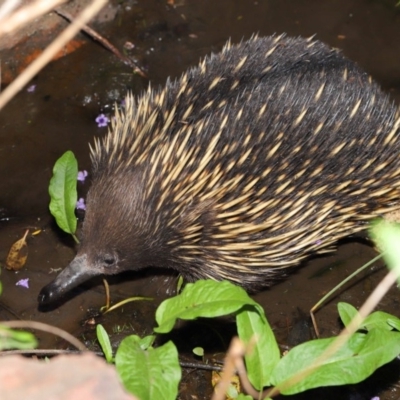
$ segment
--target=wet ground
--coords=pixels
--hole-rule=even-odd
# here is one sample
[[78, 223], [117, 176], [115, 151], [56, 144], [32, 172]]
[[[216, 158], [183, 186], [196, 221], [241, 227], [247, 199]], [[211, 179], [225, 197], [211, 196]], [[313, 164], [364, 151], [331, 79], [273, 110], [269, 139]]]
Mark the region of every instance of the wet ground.
[[[28, 237], [29, 254], [26, 266], [17, 273], [2, 269], [3, 292], [0, 298], [0, 320], [23, 319], [46, 322], [65, 329], [95, 348], [95, 337], [90, 310], [98, 310], [104, 303], [104, 290], [100, 280], [91, 282], [74, 291], [64, 302], [51, 309], [38, 310], [37, 294], [73, 257], [75, 251], [72, 239], [58, 231], [49, 215], [47, 187], [55, 160], [67, 150], [73, 150], [78, 159], [80, 169], [90, 170], [87, 144], [93, 137], [105, 134], [106, 129], [97, 127], [95, 119], [98, 114], [110, 112], [114, 102], [120, 102], [127, 90], [137, 93], [146, 88], [149, 81], [154, 85], [163, 84], [168, 77], [176, 77], [206, 54], [219, 51], [229, 37], [235, 43], [257, 32], [261, 35], [285, 32], [291, 35], [311, 36], [315, 34], [317, 38], [339, 48], [371, 74], [396, 101], [400, 103], [400, 10], [395, 8], [395, 1], [316, 1], [296, 0], [255, 1], [209, 0], [175, 1], [175, 6], [168, 5], [166, 1], [115, 1], [115, 18], [111, 21], [94, 27], [121, 50], [128, 42], [135, 45], [126, 51], [146, 69], [149, 80], [136, 76], [113, 55], [84, 35], [77, 38], [84, 44], [71, 54], [48, 65], [31, 83], [35, 85], [35, 91], [22, 90], [0, 114], [0, 229], [0, 261], [4, 262], [9, 248], [28, 228], [42, 231], [37, 235]], [[334, 254], [312, 260], [287, 280], [254, 297], [264, 306], [268, 318], [282, 344], [294, 344], [309, 333], [302, 318], [319, 298], [350, 273], [375, 256], [374, 251], [362, 237], [345, 240]], [[133, 332], [142, 335], [151, 333], [154, 326], [154, 311], [159, 303], [175, 291], [175, 278], [149, 271], [139, 276], [128, 275], [110, 280], [113, 302], [135, 295], [152, 296], [155, 301], [132, 303], [97, 320], [112, 334], [115, 345], [126, 335]], [[187, 360], [196, 360], [191, 354], [192, 347], [202, 346], [210, 359], [225, 351], [234, 328], [229, 322], [202, 321], [190, 327], [180, 327], [174, 335], [174, 339]], [[359, 307], [385, 273], [382, 263], [377, 263], [344, 290], [316, 315], [323, 337], [337, 334], [341, 328], [337, 318], [336, 305], [338, 301], [346, 301]], [[334, 391], [308, 394], [307, 399], [334, 398], [369, 399], [376, 395], [385, 400], [400, 399], [400, 364], [392, 363], [362, 385], [347, 389], [345, 394]], [[208, 372], [185, 371], [180, 398], [207, 398], [210, 392]], [[398, 290], [393, 289], [378, 308], [400, 317]], [[65, 343], [46, 334], [38, 334], [41, 348], [65, 348]], [[29, 278], [29, 289], [14, 285], [20, 278]], [[17, 55], [5, 50], [1, 56], [4, 61]], [[88, 189], [86, 182], [80, 186], [81, 195]], [[215, 329], [222, 333], [223, 341], [214, 334]], [[294, 335], [299, 326], [303, 326], [298, 336]]]

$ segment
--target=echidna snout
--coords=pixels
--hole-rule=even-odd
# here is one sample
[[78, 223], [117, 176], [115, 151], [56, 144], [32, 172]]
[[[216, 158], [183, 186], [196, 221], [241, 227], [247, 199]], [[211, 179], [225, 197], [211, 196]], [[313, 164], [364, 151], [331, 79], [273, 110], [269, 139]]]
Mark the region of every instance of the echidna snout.
[[201, 278], [226, 279], [250, 289], [267, 286], [311, 254], [329, 251], [338, 239], [364, 229], [366, 221], [399, 208], [400, 186], [399, 129], [400, 121], [396, 107], [367, 74], [337, 51], [314, 39], [292, 38], [283, 35], [260, 38], [255, 37], [238, 45], [227, 44], [221, 53], [212, 55], [174, 81], [168, 81], [164, 88], [151, 89], [137, 98], [127, 95], [125, 109], [117, 112], [108, 136], [96, 140], [91, 150], [93, 181], [88, 196], [82, 244], [77, 257], [55, 280], [43, 289], [39, 297], [41, 303], [49, 302], [92, 276], [151, 266], [175, 269], [191, 280]]

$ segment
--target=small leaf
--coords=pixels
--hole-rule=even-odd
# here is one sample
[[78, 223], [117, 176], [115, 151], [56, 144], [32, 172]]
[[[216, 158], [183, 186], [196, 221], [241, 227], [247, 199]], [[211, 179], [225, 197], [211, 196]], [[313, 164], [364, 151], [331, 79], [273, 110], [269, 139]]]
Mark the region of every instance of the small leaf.
[[22, 238], [15, 242], [11, 247], [6, 260], [6, 269], [11, 270], [17, 271], [21, 269], [25, 264], [27, 259], [28, 253], [28, 249], [26, 241], [27, 233], [28, 235], [29, 230], [27, 230]]
[[96, 327], [96, 335], [101, 347], [106, 359], [107, 363], [112, 363], [113, 361], [112, 349], [108, 333], [106, 331], [102, 325], [98, 324]]
[[151, 347], [146, 350], [141, 349], [141, 338], [135, 335], [132, 335], [125, 338], [121, 343], [117, 351], [115, 359], [116, 367], [119, 374], [126, 389], [131, 393], [143, 400], [163, 399], [164, 400], [175, 400], [178, 393], [178, 387], [181, 377], [181, 370], [179, 365], [178, 354], [175, 345], [170, 341], [160, 347], [156, 348]]
[[347, 327], [351, 321], [351, 320], [355, 318], [358, 313], [357, 309], [353, 306], [347, 303], [343, 302], [339, 302], [337, 306], [338, 307], [338, 311], [343, 324]]
[[204, 357], [204, 349], [201, 347], [194, 347], [196, 348], [192, 348], [194, 349], [192, 350], [195, 355], [200, 357]]
[[75, 233], [77, 225], [77, 220], [75, 214], [75, 209], [77, 201], [77, 178], [78, 170], [77, 161], [74, 155], [71, 151], [66, 151], [56, 162], [53, 169], [53, 176], [50, 181], [49, 188], [50, 199], [51, 197], [49, 208], [51, 213], [54, 217], [59, 227], [66, 232], [73, 235]]

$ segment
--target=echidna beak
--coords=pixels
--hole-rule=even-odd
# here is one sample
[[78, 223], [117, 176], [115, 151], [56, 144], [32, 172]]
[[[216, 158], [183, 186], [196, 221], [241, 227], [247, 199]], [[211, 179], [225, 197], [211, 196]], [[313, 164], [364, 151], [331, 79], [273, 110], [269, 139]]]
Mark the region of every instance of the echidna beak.
[[70, 290], [87, 280], [96, 274], [89, 268], [88, 268], [86, 255], [82, 255], [74, 258], [70, 264], [50, 283], [43, 288], [40, 292], [38, 298], [39, 305], [42, 306], [47, 305], [59, 299], [63, 296]]

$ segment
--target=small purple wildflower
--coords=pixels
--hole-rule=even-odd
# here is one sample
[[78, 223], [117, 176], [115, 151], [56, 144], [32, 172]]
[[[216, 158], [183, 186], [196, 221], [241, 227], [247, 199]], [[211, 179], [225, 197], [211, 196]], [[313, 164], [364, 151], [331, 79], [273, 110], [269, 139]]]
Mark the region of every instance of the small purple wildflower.
[[95, 120], [98, 125], [98, 127], [106, 127], [110, 121], [110, 119], [104, 114], [100, 114]]
[[16, 281], [16, 286], [19, 286], [29, 289], [29, 278], [25, 278], [27, 279], [22, 279], [17, 282]]
[[314, 244], [316, 245], [320, 245], [322, 242], [322, 240], [317, 240]]
[[81, 171], [78, 172], [77, 180], [83, 183], [88, 175], [88, 172], [85, 170]]
[[34, 84], [30, 85], [27, 89], [27, 92], [31, 93], [35, 91], [36, 87], [36, 84]]
[[374, 396], [376, 397], [371, 398], [371, 400], [380, 400], [380, 397], [378, 396]]
[[81, 210], [86, 210], [86, 206], [85, 201], [83, 198], [81, 198], [77, 201], [76, 205], [76, 209]]

